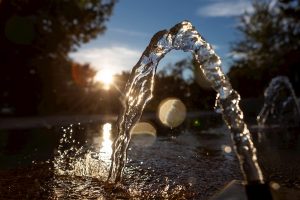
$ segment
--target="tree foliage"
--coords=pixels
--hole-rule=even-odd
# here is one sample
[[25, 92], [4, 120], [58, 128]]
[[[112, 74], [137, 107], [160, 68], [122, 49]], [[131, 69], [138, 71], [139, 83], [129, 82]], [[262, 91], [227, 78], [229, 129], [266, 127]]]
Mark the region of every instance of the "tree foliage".
[[146, 111], [156, 111], [161, 101], [167, 98], [174, 97], [180, 99], [186, 106], [188, 111], [190, 112], [202, 110], [212, 110], [214, 105], [216, 95], [214, 91], [210, 88], [203, 89], [199, 84], [199, 81], [195, 78], [198, 76], [196, 68], [200, 68], [199, 67], [195, 60], [190, 58], [186, 58], [175, 63], [167, 65], [157, 74], [155, 82], [154, 93], [153, 98], [150, 103], [146, 108]]
[[[0, 86], [0, 109], [9, 108], [12, 110], [14, 115], [29, 115], [36, 114], [42, 110], [54, 111], [57, 103], [63, 101], [57, 97], [62, 96], [68, 92], [75, 90], [75, 83], [72, 76], [72, 63], [67, 57], [69, 52], [73, 50], [82, 43], [90, 40], [105, 31], [105, 24], [112, 12], [115, 1], [113, 0], [106, 1], [98, 0], [45, 0], [41, 1], [35, 0], [2, 0], [0, 3], [0, 42], [1, 46], [0, 53], [1, 57], [0, 62], [1, 73]], [[85, 65], [85, 70], [90, 70]], [[74, 100], [77, 97], [73, 95]]]
[[233, 66], [230, 71], [229, 75], [235, 88], [245, 97], [258, 96], [263, 95], [263, 90], [271, 79], [278, 75], [287, 75], [293, 84], [299, 95], [299, 87], [295, 87], [299, 85], [300, 73], [299, 69], [300, 43], [300, 0], [280, 0], [275, 3], [272, 1], [253, 1], [253, 5], [254, 11], [243, 14], [240, 18], [240, 23], [237, 27], [242, 36], [241, 40], [233, 44], [232, 49], [232, 54], [234, 59]]

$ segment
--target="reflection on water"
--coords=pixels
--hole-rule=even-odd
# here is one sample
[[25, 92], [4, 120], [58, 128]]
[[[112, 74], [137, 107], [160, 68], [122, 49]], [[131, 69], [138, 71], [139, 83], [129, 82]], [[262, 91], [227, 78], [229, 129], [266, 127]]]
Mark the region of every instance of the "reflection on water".
[[112, 152], [112, 142], [111, 138], [112, 124], [108, 123], [105, 123], [102, 128], [102, 145], [100, 149], [100, 156], [102, 160], [106, 162], [106, 163], [110, 165], [110, 160]]
[[[125, 169], [123, 182], [119, 185], [111, 185], [105, 182], [110, 162], [111, 145], [115, 129], [112, 123], [81, 125], [75, 125], [62, 128], [56, 131], [61, 135], [61, 141], [54, 159], [54, 172], [50, 162], [43, 165], [34, 165], [32, 169], [18, 169], [12, 172], [0, 171], [0, 199], [108, 199], [207, 199], [231, 180], [242, 178], [240, 173], [239, 166], [234, 153], [228, 130], [224, 127], [205, 130], [198, 128], [167, 131], [159, 126], [160, 122], [151, 122], [153, 127], [147, 126], [141, 126], [136, 129], [136, 133], [156, 132], [155, 141], [149, 145], [138, 145], [131, 143], [128, 155], [129, 160]], [[265, 168], [264, 172], [271, 182], [271, 187], [280, 193], [285, 187], [300, 188], [299, 179], [299, 163], [300, 139], [298, 130], [290, 133], [272, 130], [264, 133], [265, 137], [261, 144], [257, 144], [260, 164]], [[142, 139], [150, 139], [150, 133]], [[194, 124], [195, 119], [191, 119], [189, 123]], [[42, 133], [40, 129], [35, 132]], [[188, 119], [183, 125], [187, 125]]]

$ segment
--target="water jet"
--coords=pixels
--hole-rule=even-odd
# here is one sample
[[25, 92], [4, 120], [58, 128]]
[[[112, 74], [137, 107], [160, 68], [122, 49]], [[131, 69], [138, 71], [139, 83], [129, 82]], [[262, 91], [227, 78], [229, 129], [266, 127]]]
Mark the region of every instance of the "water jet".
[[[216, 111], [222, 113], [225, 122], [230, 130], [234, 145], [247, 186], [248, 190], [252, 192], [253, 188], [258, 188], [265, 187], [264, 180], [261, 170], [257, 161], [256, 149], [252, 141], [251, 135], [243, 119], [243, 113], [239, 106], [240, 96], [232, 87], [227, 77], [223, 72], [221, 68], [221, 60], [216, 54], [211, 45], [205, 41], [203, 37], [199, 34], [189, 21], [183, 21], [170, 29], [160, 31], [153, 36], [149, 44], [146, 48], [137, 64], [133, 68], [129, 79], [126, 85], [123, 110], [118, 119], [118, 134], [114, 142], [113, 147], [112, 162], [108, 180], [116, 183], [121, 181], [122, 175], [127, 159], [127, 151], [130, 140], [130, 131], [140, 118], [144, 108], [151, 98], [154, 87], [154, 79], [157, 66], [160, 60], [168, 53], [172, 50], [181, 50], [185, 52], [190, 52], [194, 55], [197, 62], [205, 77], [210, 83], [212, 88], [217, 92], [216, 105]], [[266, 191], [266, 197], [270, 197], [268, 191]]]

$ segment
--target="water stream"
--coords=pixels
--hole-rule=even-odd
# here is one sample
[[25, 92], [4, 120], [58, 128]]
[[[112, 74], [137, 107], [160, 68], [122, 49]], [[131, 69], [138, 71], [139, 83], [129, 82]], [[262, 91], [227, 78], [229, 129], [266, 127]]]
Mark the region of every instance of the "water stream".
[[258, 126], [262, 127], [264, 126], [270, 116], [270, 115], [278, 120], [276, 123], [288, 125], [295, 125], [299, 124], [300, 116], [300, 107], [293, 88], [288, 78], [284, 76], [277, 76], [270, 81], [269, 85], [266, 89], [264, 93], [265, 102], [262, 109], [257, 117]]
[[143, 53], [139, 61], [133, 68], [129, 79], [126, 86], [124, 101], [124, 108], [118, 119], [118, 125], [117, 136], [113, 144], [112, 162], [110, 168], [109, 177], [109, 181], [114, 182], [118, 182], [121, 180], [123, 171], [126, 163], [128, 146], [131, 138], [130, 130], [140, 118], [144, 108], [151, 98], [154, 87], [154, 79], [158, 63], [167, 53], [174, 49], [192, 53], [195, 57], [203, 73], [214, 89], [217, 93], [216, 106], [216, 111], [223, 113], [223, 118], [231, 132], [232, 138], [234, 142], [237, 155], [246, 181], [262, 183], [264, 182], [261, 170], [257, 162], [256, 151], [252, 141], [250, 133], [243, 119], [243, 113], [239, 106], [240, 97], [238, 93], [232, 89], [231, 85], [228, 79], [221, 69], [221, 61], [212, 48], [195, 29], [189, 21], [183, 21], [173, 27], [169, 30], [160, 31], [153, 36], [149, 44]]

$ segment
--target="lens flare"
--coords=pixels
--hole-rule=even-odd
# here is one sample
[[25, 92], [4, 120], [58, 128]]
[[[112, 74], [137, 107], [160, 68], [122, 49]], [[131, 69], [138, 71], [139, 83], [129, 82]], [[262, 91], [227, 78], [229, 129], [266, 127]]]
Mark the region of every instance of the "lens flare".
[[147, 147], [152, 146], [156, 139], [156, 130], [150, 123], [144, 122], [140, 122], [136, 124], [135, 125], [131, 130], [131, 137], [132, 137], [131, 141], [132, 141], [134, 145], [143, 147]]
[[229, 153], [228, 154], [232, 152], [232, 148], [231, 147], [226, 145], [222, 145], [222, 149], [225, 153]]
[[109, 89], [111, 84], [113, 83], [113, 73], [111, 71], [107, 70], [100, 70], [102, 71], [98, 71], [95, 76], [94, 79], [95, 82], [99, 82], [103, 84], [105, 89]]
[[181, 124], [182, 124], [186, 117], [186, 108], [182, 101], [178, 99], [174, 98], [170, 98], [162, 101], [162, 103], [160, 103], [158, 112], [158, 116], [161, 122], [165, 125], [171, 128], [173, 128], [178, 126]]
[[270, 184], [271, 188], [275, 190], [279, 190], [280, 189], [280, 185], [278, 183], [274, 182], [270, 182]]

